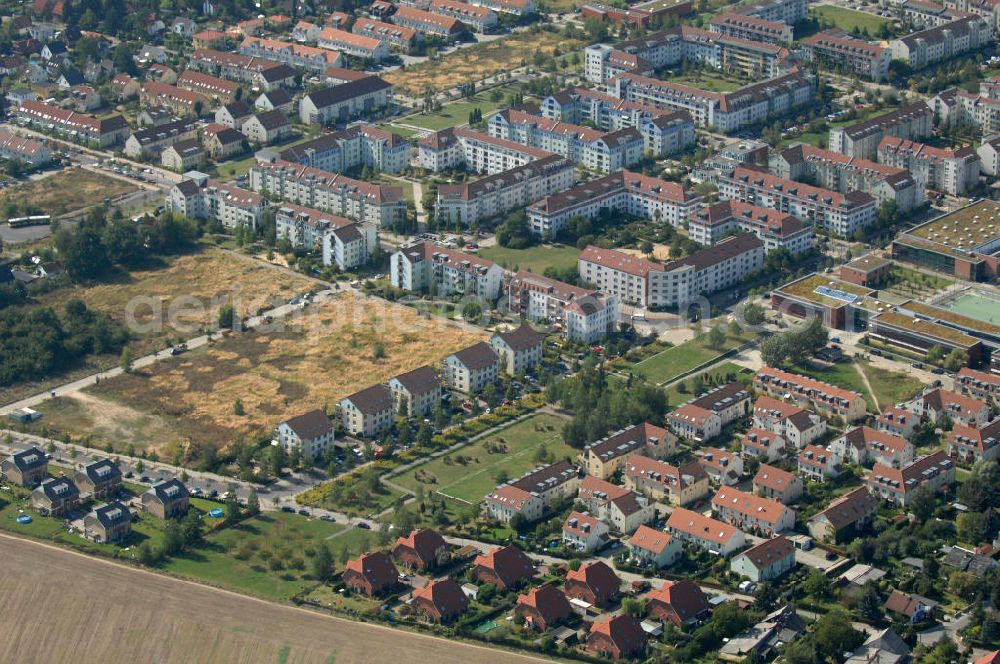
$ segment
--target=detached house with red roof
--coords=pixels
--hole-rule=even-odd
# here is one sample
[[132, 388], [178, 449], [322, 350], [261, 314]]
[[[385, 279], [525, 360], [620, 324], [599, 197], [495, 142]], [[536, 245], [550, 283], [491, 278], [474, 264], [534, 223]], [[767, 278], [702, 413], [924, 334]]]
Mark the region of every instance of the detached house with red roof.
[[472, 569], [473, 576], [483, 583], [491, 583], [503, 590], [510, 590], [531, 579], [536, 573], [535, 567], [532, 561], [523, 551], [512, 545], [508, 545], [494, 549], [486, 554], [480, 555], [475, 558]]
[[795, 548], [793, 543], [782, 535], [765, 541], [735, 556], [730, 565], [731, 571], [756, 583], [777, 579], [795, 567]]
[[608, 541], [609, 527], [604, 522], [589, 514], [572, 511], [562, 525], [562, 541], [564, 546], [571, 550], [587, 554], [602, 548]]
[[620, 593], [621, 580], [607, 563], [602, 561], [584, 563], [578, 570], [570, 570], [567, 574], [564, 586], [564, 591], [567, 597], [580, 600], [594, 606], [604, 607], [615, 601]]
[[981, 426], [989, 420], [989, 407], [986, 402], [967, 395], [940, 389], [935, 389], [925, 393], [910, 403], [911, 410], [914, 414], [924, 417], [936, 423], [938, 419], [945, 415], [954, 423], [958, 423], [973, 427]]
[[445, 623], [451, 622], [467, 610], [469, 601], [459, 584], [447, 578], [432, 581], [426, 587], [414, 590], [410, 605], [414, 611], [423, 615], [432, 622]]
[[752, 485], [754, 493], [766, 498], [776, 500], [786, 505], [795, 502], [801, 495], [803, 491], [803, 482], [797, 475], [773, 466], [762, 464], [753, 479]]
[[921, 457], [901, 469], [876, 464], [866, 482], [869, 491], [877, 497], [904, 507], [909, 504], [915, 491], [922, 486], [926, 486], [931, 492], [936, 492], [954, 484], [956, 471], [954, 462], [946, 456], [945, 451], [940, 450], [929, 455]]
[[399, 578], [398, 572], [390, 557], [382, 552], [373, 552], [363, 554], [357, 558], [348, 561], [342, 576], [345, 585], [355, 592], [360, 592], [372, 597], [386, 593], [397, 585]]
[[795, 512], [777, 501], [747, 493], [731, 487], [722, 487], [712, 499], [712, 507], [721, 520], [747, 531], [763, 533], [768, 535], [790, 530], [795, 526]]
[[1000, 456], [1000, 417], [979, 428], [970, 427], [960, 424], [954, 426], [948, 437], [948, 455], [960, 463], [972, 464], [980, 460], [997, 460]]
[[854, 428], [832, 442], [829, 447], [831, 452], [844, 461], [858, 465], [865, 465], [876, 463], [896, 467], [901, 467], [913, 461], [915, 448], [910, 442], [903, 438], [865, 426]]
[[765, 395], [758, 398], [754, 405], [753, 414], [754, 428], [773, 433], [781, 437], [797, 449], [813, 442], [825, 434], [827, 427], [825, 421], [816, 414], [790, 403]]
[[640, 566], [651, 566], [658, 569], [670, 566], [680, 558], [683, 552], [681, 542], [673, 537], [668, 533], [654, 529], [643, 524], [635, 532], [626, 544], [631, 562]]
[[448, 560], [449, 556], [448, 546], [444, 539], [437, 531], [430, 529], [418, 529], [413, 531], [407, 536], [398, 538], [392, 551], [393, 557], [403, 566], [409, 569], [424, 571], [433, 570]]
[[731, 452], [710, 446], [704, 450], [703, 454], [699, 457], [698, 461], [714, 485], [730, 486], [738, 483], [743, 473], [743, 462], [740, 456]]
[[587, 649], [601, 656], [608, 657], [616, 661], [640, 656], [646, 651], [646, 635], [637, 619], [624, 615], [617, 615], [600, 622], [595, 622], [592, 626], [587, 639]]
[[524, 616], [525, 624], [535, 630], [542, 632], [568, 619], [572, 613], [572, 609], [564, 593], [553, 585], [548, 584], [532, 588], [525, 594], [519, 596], [514, 609], [514, 614]]
[[667, 520], [666, 529], [675, 538], [686, 541], [717, 555], [726, 556], [743, 547], [746, 543], [745, 534], [737, 528], [729, 524], [683, 508], [676, 508]]
[[810, 518], [808, 522], [809, 534], [818, 541], [837, 542], [862, 531], [875, 520], [878, 508], [878, 501], [865, 487], [859, 487], [831, 502], [827, 508]]
[[650, 616], [665, 622], [669, 621], [678, 628], [691, 624], [707, 614], [711, 610], [708, 598], [698, 585], [687, 579], [665, 582], [661, 588], [652, 590], [646, 595], [647, 603], [647, 611]]
[[837, 477], [843, 472], [843, 467], [839, 456], [829, 449], [815, 445], [808, 445], [798, 454], [798, 473], [806, 478], [821, 482], [828, 478]]

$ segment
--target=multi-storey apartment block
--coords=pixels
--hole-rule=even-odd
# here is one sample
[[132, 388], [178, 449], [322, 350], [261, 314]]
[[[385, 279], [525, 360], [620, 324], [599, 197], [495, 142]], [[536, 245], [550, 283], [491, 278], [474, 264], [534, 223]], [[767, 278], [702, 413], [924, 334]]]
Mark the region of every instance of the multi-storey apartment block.
[[618, 320], [618, 299], [613, 295], [604, 295], [599, 291], [583, 288], [529, 272], [520, 271], [511, 280], [507, 286], [509, 309], [523, 318], [535, 322], [545, 322], [561, 328], [565, 337], [573, 341], [590, 344], [597, 342], [615, 330]]
[[906, 212], [924, 203], [924, 187], [907, 169], [818, 148], [808, 144], [798, 143], [772, 156], [770, 160], [770, 170], [780, 177], [792, 180], [806, 180], [818, 186], [845, 194], [856, 190], [873, 196], [878, 206], [891, 201], [900, 212]]
[[174, 212], [196, 219], [210, 219], [218, 221], [228, 228], [244, 227], [255, 230], [262, 221], [264, 212], [268, 206], [268, 201], [255, 192], [245, 190], [229, 184], [209, 179], [207, 175], [200, 173], [193, 177], [188, 177], [172, 187], [166, 199], [166, 208]]
[[702, 244], [712, 245], [738, 230], [754, 234], [763, 242], [765, 253], [781, 248], [787, 250], [794, 255], [809, 251], [813, 246], [814, 237], [812, 229], [790, 214], [733, 200], [726, 200], [701, 209], [688, 219], [688, 232], [691, 239]]
[[255, 191], [268, 191], [278, 199], [322, 210], [377, 227], [392, 227], [406, 217], [406, 204], [401, 188], [376, 185], [326, 171], [276, 159], [269, 162], [258, 161], [250, 171], [250, 186]]
[[754, 388], [778, 399], [789, 399], [794, 402], [811, 405], [815, 409], [828, 417], [837, 416], [847, 422], [853, 422], [865, 416], [866, 408], [864, 397], [856, 392], [845, 390], [811, 378], [768, 367], [764, 367], [758, 371], [754, 378]]
[[368, 76], [311, 92], [303, 96], [299, 104], [299, 114], [301, 122], [308, 124], [342, 123], [355, 118], [363, 118], [387, 109], [392, 106], [393, 86], [378, 76]]
[[389, 57], [388, 45], [385, 40], [353, 34], [344, 30], [330, 27], [326, 27], [320, 33], [317, 40], [317, 45], [321, 48], [337, 51], [356, 57], [380, 62]]
[[699, 207], [701, 198], [685, 190], [681, 184], [663, 180], [626, 170], [589, 181], [542, 199], [527, 208], [527, 214], [532, 234], [543, 236], [556, 236], [569, 217], [578, 216], [593, 219], [600, 214], [609, 212], [657, 221], [675, 226], [682, 226]]
[[906, 62], [914, 69], [919, 69], [954, 58], [964, 53], [978, 50], [991, 41], [995, 22], [975, 15], [966, 15], [945, 24], [925, 29], [890, 42], [892, 58]]
[[933, 127], [934, 111], [925, 101], [918, 101], [913, 103], [867, 120], [847, 126], [831, 128], [829, 134], [829, 150], [850, 156], [874, 160], [879, 145], [885, 135], [906, 139], [919, 139], [930, 135]]
[[358, 125], [336, 132], [323, 135], [281, 151], [279, 159], [330, 172], [340, 173], [353, 169], [365, 167], [391, 173], [399, 173], [408, 165], [411, 148], [410, 143], [390, 132], [371, 125]]
[[839, 29], [830, 29], [811, 36], [802, 41], [802, 51], [807, 60], [823, 66], [841, 70], [850, 75], [854, 75], [876, 81], [884, 80], [888, 75], [892, 54], [890, 49], [850, 35]]
[[491, 261], [429, 242], [420, 242], [403, 248], [393, 254], [391, 258], [391, 281], [394, 287], [416, 292], [428, 292], [432, 290], [440, 295], [465, 294], [478, 297], [493, 302], [499, 297], [503, 279], [503, 269]]
[[278, 206], [275, 214], [276, 238], [289, 240], [293, 247], [301, 247], [322, 251], [324, 265], [336, 265], [343, 272], [366, 264], [377, 246], [377, 235], [375, 225], [360, 223], [335, 215], [318, 210], [288, 203]]
[[754, 168], [737, 167], [731, 176], [719, 176], [719, 191], [722, 198], [790, 213], [805, 223], [842, 237], [851, 237], [860, 229], [866, 228], [874, 222], [876, 210], [875, 201], [870, 195], [857, 191], [843, 194], [826, 189], [782, 178]]
[[878, 146], [877, 156], [880, 162], [892, 166], [908, 170], [921, 187], [947, 193], [953, 195], [962, 195], [967, 189], [978, 185], [980, 166], [979, 156], [971, 145], [955, 148], [938, 148], [923, 144], [886, 135]]
[[793, 41], [793, 33], [792, 26], [780, 21], [771, 21], [730, 11], [725, 11], [712, 18], [709, 23], [709, 29], [712, 33], [744, 40], [762, 42], [772, 44], [787, 44]]
[[321, 74], [331, 67], [341, 67], [344, 63], [343, 56], [335, 51], [295, 43], [257, 37], [246, 37], [238, 48], [240, 53], [247, 56], [264, 59]]
[[665, 307], [682, 306], [703, 294], [713, 293], [738, 283], [763, 267], [763, 243], [751, 233], [730, 238], [672, 263], [660, 264], [619, 251], [589, 246], [582, 252], [579, 261], [579, 273], [582, 281], [594, 285], [603, 292], [614, 294], [623, 302], [646, 307]]

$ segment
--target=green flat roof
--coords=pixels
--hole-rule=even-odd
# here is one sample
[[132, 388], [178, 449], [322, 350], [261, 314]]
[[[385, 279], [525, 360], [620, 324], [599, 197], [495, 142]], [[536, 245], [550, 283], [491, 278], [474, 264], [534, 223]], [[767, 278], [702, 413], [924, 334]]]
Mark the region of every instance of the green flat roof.
[[960, 252], [968, 252], [996, 240], [1000, 239], [1000, 201], [983, 200], [927, 222], [906, 232], [902, 236], [911, 236], [946, 246]]
[[910, 300], [904, 303], [900, 307], [927, 317], [949, 322], [962, 327], [987, 334], [1000, 336], [1000, 326], [974, 318], [946, 309]]
[[796, 297], [829, 307], [839, 307], [850, 303], [835, 298], [826, 296], [815, 292], [818, 287], [824, 286], [855, 295], [860, 299], [869, 297], [877, 291], [871, 289], [842, 281], [828, 274], [814, 273], [775, 290], [775, 293]]
[[923, 336], [948, 342], [954, 345], [969, 348], [981, 342], [979, 340], [953, 328], [934, 322], [922, 319], [916, 319], [897, 312], [883, 312], [872, 319], [872, 323], [886, 325], [909, 331]]

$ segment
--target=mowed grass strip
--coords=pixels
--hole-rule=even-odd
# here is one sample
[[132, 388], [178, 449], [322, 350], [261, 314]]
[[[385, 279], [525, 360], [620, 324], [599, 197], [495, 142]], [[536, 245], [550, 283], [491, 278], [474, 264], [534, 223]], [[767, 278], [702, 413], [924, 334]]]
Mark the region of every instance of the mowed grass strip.
[[[503, 99], [496, 102], [491, 101], [483, 95], [478, 95], [468, 100], [452, 103], [443, 106], [441, 110], [436, 112], [426, 112], [396, 120], [399, 125], [410, 125], [434, 131], [457, 126], [467, 124], [470, 112], [478, 107], [485, 117], [498, 108]], [[396, 127], [390, 126], [389, 131], [400, 131]]]
[[567, 418], [545, 413], [539, 413], [454, 451], [393, 478], [396, 483], [414, 491], [421, 487], [426, 492], [433, 492], [474, 505], [496, 487], [501, 471], [512, 480], [542, 464], [535, 457], [542, 446], [553, 460], [576, 456], [577, 451], [563, 443], [561, 432]]
[[[865, 397], [869, 410], [877, 412], [876, 403], [882, 409], [906, 399], [920, 389], [923, 384], [915, 378], [906, 374], [883, 369], [862, 361], [845, 361], [830, 366], [810, 365], [792, 367], [791, 371], [814, 378], [839, 387], [859, 393]], [[870, 392], [858, 370], [860, 369], [867, 376], [872, 389]]]
[[828, 21], [837, 27], [848, 32], [867, 30], [870, 35], [874, 36], [883, 25], [891, 25], [891, 21], [873, 14], [832, 5], [820, 5], [809, 8], [809, 14], [821, 22]]
[[678, 376], [713, 359], [753, 338], [752, 334], [743, 331], [739, 336], [728, 334], [722, 346], [715, 348], [709, 346], [707, 334], [703, 334], [687, 342], [667, 349], [632, 366], [630, 370], [635, 374], [645, 376], [649, 381], [659, 384], [669, 382]]
[[525, 249], [513, 249], [497, 245], [481, 248], [478, 253], [482, 257], [498, 264], [507, 269], [512, 270], [516, 267], [522, 270], [527, 270], [541, 275], [549, 267], [560, 270], [573, 269], [578, 265], [580, 252], [576, 247], [556, 244], [547, 244], [530, 247]]

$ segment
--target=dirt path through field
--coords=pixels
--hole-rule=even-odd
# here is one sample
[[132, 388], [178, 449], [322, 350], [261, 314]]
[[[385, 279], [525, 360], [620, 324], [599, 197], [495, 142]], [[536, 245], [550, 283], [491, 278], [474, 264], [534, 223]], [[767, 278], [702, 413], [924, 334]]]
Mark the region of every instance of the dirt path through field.
[[268, 664], [326, 663], [463, 664], [525, 664], [547, 660], [375, 625], [326, 616], [304, 609], [276, 604], [79, 554], [41, 543], [0, 535], [0, 556], [5, 568], [0, 578], [4, 638], [3, 661], [81, 664], [116, 662], [158, 662]]

